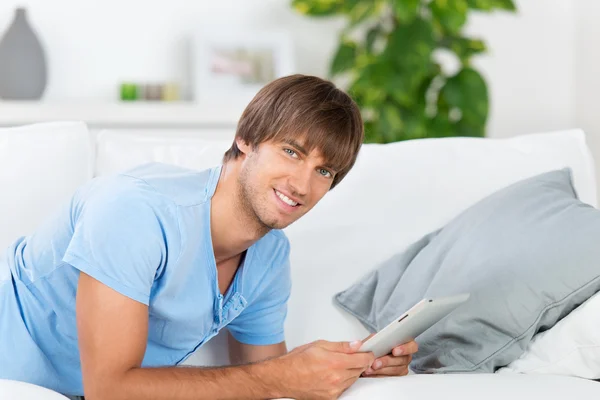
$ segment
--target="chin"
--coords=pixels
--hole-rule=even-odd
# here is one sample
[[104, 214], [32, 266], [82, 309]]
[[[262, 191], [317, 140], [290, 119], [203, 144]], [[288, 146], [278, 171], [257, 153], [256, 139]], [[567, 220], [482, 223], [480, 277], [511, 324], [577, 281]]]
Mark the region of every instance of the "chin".
[[270, 229], [275, 229], [280, 230], [285, 228], [291, 224], [293, 222], [286, 223], [281, 221], [265, 222], [263, 220], [263, 224]]
[[270, 218], [261, 218], [261, 222], [264, 226], [269, 228], [270, 229], [276, 229], [280, 230], [285, 228], [295, 222], [295, 220], [290, 221], [282, 220], [284, 219]]

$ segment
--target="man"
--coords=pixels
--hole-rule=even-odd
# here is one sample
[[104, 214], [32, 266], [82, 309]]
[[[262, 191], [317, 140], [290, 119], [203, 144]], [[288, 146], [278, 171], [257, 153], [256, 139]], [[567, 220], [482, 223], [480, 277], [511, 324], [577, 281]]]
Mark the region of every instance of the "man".
[[[262, 89], [243, 112], [232, 147], [224, 154], [223, 165], [201, 172], [155, 163], [144, 165], [115, 176], [96, 178], [78, 189], [64, 209], [28, 237], [16, 240], [0, 263], [0, 377], [31, 382], [70, 395], [83, 395], [88, 399], [150, 399], [336, 398], [360, 376], [404, 375], [417, 345], [413, 342], [396, 349], [393, 354], [374, 361], [373, 353], [356, 353], [361, 341], [337, 343], [321, 341], [301, 346], [287, 353], [283, 332], [287, 301], [290, 294], [289, 244], [281, 229], [296, 221], [342, 180], [354, 164], [363, 139], [363, 125], [357, 105], [333, 84], [315, 77], [296, 75], [276, 80]], [[175, 368], [226, 325], [230, 334], [230, 357], [234, 366], [223, 368]]]

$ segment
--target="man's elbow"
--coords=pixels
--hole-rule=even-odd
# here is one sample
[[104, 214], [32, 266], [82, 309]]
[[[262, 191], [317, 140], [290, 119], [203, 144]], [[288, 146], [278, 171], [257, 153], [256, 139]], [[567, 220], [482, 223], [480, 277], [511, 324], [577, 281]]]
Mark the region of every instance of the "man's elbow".
[[120, 400], [125, 399], [128, 391], [124, 389], [125, 375], [124, 373], [119, 376], [109, 376], [97, 374], [97, 375], [92, 374], [91, 376], [84, 377], [84, 396], [85, 400]]

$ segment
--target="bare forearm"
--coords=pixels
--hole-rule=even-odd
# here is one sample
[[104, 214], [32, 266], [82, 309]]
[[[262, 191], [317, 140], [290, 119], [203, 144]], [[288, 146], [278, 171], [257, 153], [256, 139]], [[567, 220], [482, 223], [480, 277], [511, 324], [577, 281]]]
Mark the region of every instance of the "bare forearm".
[[258, 399], [283, 397], [288, 396], [281, 387], [281, 379], [278, 374], [282, 369], [275, 366], [272, 360], [254, 364], [220, 368], [177, 367], [157, 368], [136, 368], [126, 372], [118, 382], [110, 383], [110, 393], [105, 392], [106, 388], [96, 387], [98, 396], [90, 396], [86, 391], [86, 400], [98, 400], [109, 398], [117, 400], [136, 399], [159, 400], [163, 399], [182, 400], [192, 399], [196, 400], [207, 399]]
[[268, 359], [282, 356], [287, 353], [287, 347], [285, 342], [268, 345], [251, 345], [242, 343], [238, 341], [229, 333], [229, 353], [231, 365], [240, 365], [252, 363]]

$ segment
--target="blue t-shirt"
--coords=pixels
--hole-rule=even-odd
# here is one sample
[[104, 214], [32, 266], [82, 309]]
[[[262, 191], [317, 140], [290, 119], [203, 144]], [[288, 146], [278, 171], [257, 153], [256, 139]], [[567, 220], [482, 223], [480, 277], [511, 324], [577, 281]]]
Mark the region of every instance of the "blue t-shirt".
[[210, 231], [210, 201], [218, 183], [221, 166], [200, 172], [152, 162], [118, 175], [95, 178], [80, 188], [65, 207], [30, 236], [18, 239], [0, 258], [0, 378], [28, 381], [70, 395], [83, 395], [76, 325], [75, 303], [79, 272], [82, 271], [122, 294], [149, 306], [149, 332], [143, 367], [170, 366], [181, 363], [200, 346], [218, 333], [225, 326], [239, 342], [257, 345], [275, 344], [284, 341], [283, 329], [291, 286], [289, 263], [289, 243], [283, 232], [274, 229], [250, 247], [226, 294], [220, 294]]

